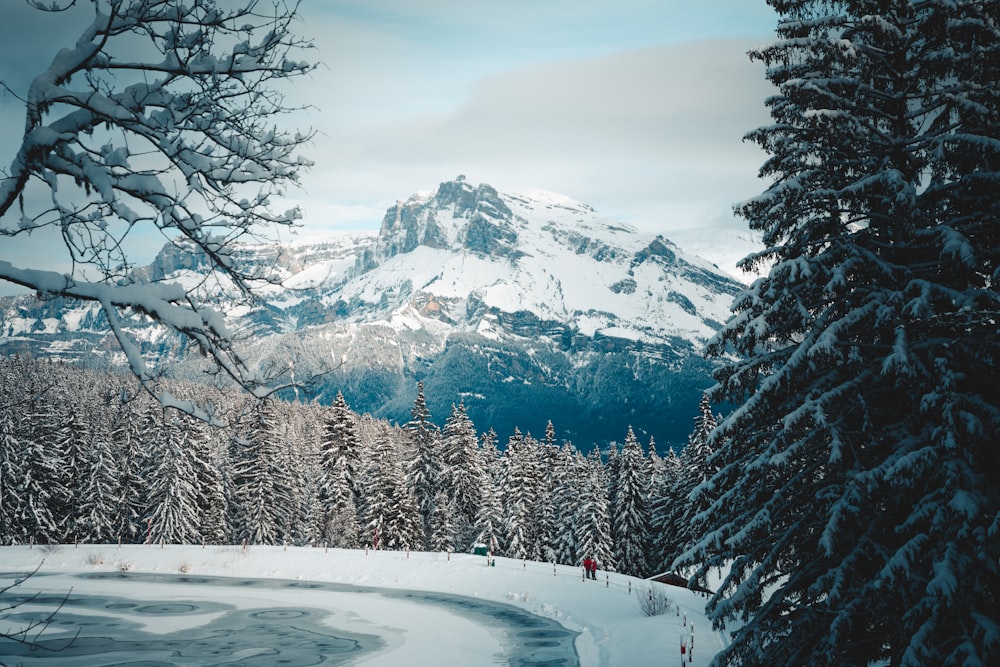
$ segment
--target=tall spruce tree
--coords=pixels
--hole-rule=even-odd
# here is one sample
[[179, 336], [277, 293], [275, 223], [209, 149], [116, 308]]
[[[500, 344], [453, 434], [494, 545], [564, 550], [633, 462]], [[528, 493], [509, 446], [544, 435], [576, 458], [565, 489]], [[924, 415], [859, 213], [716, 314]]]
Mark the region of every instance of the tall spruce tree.
[[116, 449], [116, 461], [120, 493], [116, 513], [116, 537], [124, 543], [140, 542], [145, 536], [146, 527], [142, 520], [146, 505], [146, 496], [148, 488], [146, 473], [150, 466], [149, 459], [152, 453], [147, 441], [158, 427], [152, 407], [148, 404], [140, 408], [133, 402], [117, 408], [113, 414], [113, 423], [111, 437]]
[[710, 397], [706, 391], [701, 397], [698, 414], [695, 418], [695, 428], [689, 436], [687, 445], [682, 453], [683, 461], [690, 469], [691, 474], [695, 479], [696, 483], [700, 483], [709, 476], [708, 460], [712, 452], [710, 441], [711, 436], [718, 423], [717, 417], [713, 414]]
[[516, 428], [515, 433], [509, 439], [503, 456], [505, 463], [505, 476], [502, 490], [506, 503], [505, 532], [507, 542], [505, 551], [509, 557], [539, 560], [543, 557], [539, 539], [539, 501], [541, 485], [541, 467], [539, 457], [539, 443], [529, 435], [525, 436]]
[[51, 416], [55, 419], [45, 427], [50, 446], [55, 449], [59, 464], [54, 484], [50, 487], [51, 511], [58, 525], [57, 540], [68, 544], [80, 540], [84, 537], [78, 530], [78, 512], [81, 506], [82, 486], [89, 474], [88, 453], [90, 442], [89, 423], [81, 416], [79, 406], [60, 404], [57, 399], [53, 402]]
[[398, 550], [422, 548], [424, 543], [423, 528], [416, 500], [406, 481], [401, 458], [389, 430], [385, 429], [376, 436], [372, 449], [372, 455], [367, 473], [365, 493], [366, 502], [365, 513], [367, 535], [365, 541], [369, 540], [374, 548]]
[[147, 525], [146, 543], [164, 542], [174, 544], [190, 544], [201, 541], [199, 508], [197, 502], [197, 481], [189, 452], [190, 430], [176, 415], [170, 416], [164, 411], [163, 423], [157, 434], [157, 441], [154, 446], [155, 456], [150, 478], [149, 505], [145, 518]]
[[101, 543], [113, 543], [118, 535], [122, 491], [119, 459], [112, 440], [110, 425], [99, 420], [95, 414], [90, 420], [89, 445], [84, 452], [85, 464], [82, 469], [83, 476], [78, 483], [79, 492], [72, 516], [75, 524], [70, 532], [82, 542]]
[[[362, 543], [376, 549], [381, 548], [385, 522], [392, 509], [389, 505], [392, 492], [393, 476], [391, 472], [398, 469], [398, 464], [387, 427], [376, 430], [367, 444], [360, 468], [362, 472], [360, 489], [362, 502], [360, 507], [364, 524], [362, 531]], [[390, 463], [395, 464], [396, 468], [390, 468]]]
[[673, 487], [669, 492], [675, 502], [671, 519], [672, 524], [663, 537], [662, 547], [675, 557], [699, 540], [704, 532], [705, 513], [714, 498], [711, 485], [707, 483], [715, 471], [711, 459], [713, 452], [711, 437], [718, 423], [718, 418], [714, 415], [708, 394], [704, 393], [700, 401], [698, 415], [694, 418], [695, 426], [677, 462], [678, 468]]
[[475, 526], [476, 518], [481, 502], [481, 476], [478, 443], [474, 424], [468, 415], [463, 401], [453, 406], [451, 414], [445, 423], [441, 439], [440, 452], [441, 467], [438, 491], [444, 493], [444, 499], [451, 509], [454, 533], [454, 548], [466, 549], [477, 536]]
[[381, 548], [396, 550], [416, 550], [425, 549], [427, 545], [417, 502], [412, 491], [401, 476], [390, 478], [392, 484], [388, 487], [389, 493], [387, 506], [389, 510], [383, 525], [381, 540]]
[[360, 496], [357, 477], [360, 454], [360, 444], [353, 416], [342, 393], [338, 392], [335, 400], [324, 421], [322, 441], [320, 445], [320, 477], [318, 486], [319, 516], [320, 525], [319, 536], [322, 542], [334, 547], [355, 548], [362, 542], [358, 506]]
[[734, 302], [735, 315], [709, 347], [726, 361], [714, 396], [738, 405], [715, 431], [717, 474], [713, 475], [707, 533], [684, 561], [729, 570], [707, 608], [717, 625], [740, 616], [746, 623], [713, 662], [717, 665], [1000, 665], [1000, 466], [997, 456], [1000, 410], [997, 367], [1000, 344], [1000, 33], [997, 0], [871, 1], [770, 0], [779, 15], [778, 42], [753, 53], [779, 91], [768, 102], [774, 122], [747, 135], [770, 154], [760, 173], [773, 181], [765, 192], [738, 208], [752, 229], [762, 231], [766, 249], [745, 264], [771, 261], [770, 271]]
[[555, 529], [552, 544], [554, 560], [559, 563], [575, 565], [578, 561], [576, 537], [576, 516], [581, 491], [584, 487], [580, 471], [585, 468], [585, 463], [580, 455], [570, 443], [564, 443], [557, 455], [554, 470], [555, 483], [552, 490], [552, 508]]
[[15, 543], [27, 543], [32, 540], [41, 543], [58, 542], [62, 536], [60, 525], [65, 499], [70, 495], [63, 483], [65, 466], [62, 452], [56, 445], [55, 435], [59, 429], [60, 423], [59, 417], [44, 400], [30, 402], [18, 421], [18, 428], [22, 434], [21, 446], [11, 467], [17, 471], [21, 479], [10, 519], [14, 528], [13, 539]]
[[283, 465], [282, 449], [287, 446], [284, 437], [285, 426], [280, 419], [280, 411], [273, 401], [267, 400], [257, 406], [245, 433], [237, 435], [234, 441], [234, 480], [235, 502], [233, 524], [236, 540], [253, 544], [279, 544], [288, 537], [289, 515], [297, 507], [293, 491], [294, 481], [289, 476], [289, 472]]
[[195, 488], [195, 501], [198, 517], [198, 532], [203, 543], [214, 544], [223, 544], [228, 543], [230, 532], [228, 521], [229, 511], [222, 468], [211, 446], [211, 441], [215, 433], [214, 427], [189, 417], [181, 417], [181, 421], [187, 425], [188, 437], [185, 453], [190, 462]]
[[500, 482], [502, 477], [501, 470], [501, 462], [496, 445], [497, 434], [491, 429], [481, 437], [478, 459], [480, 494], [481, 501], [476, 516], [477, 539], [482, 541], [493, 553], [500, 553], [505, 542], [504, 535], [504, 510], [501, 500]]
[[425, 401], [423, 383], [419, 381], [417, 396], [411, 409], [411, 419], [404, 427], [412, 446], [412, 456], [406, 464], [406, 481], [410, 492], [416, 500], [423, 532], [423, 547], [429, 546], [430, 536], [430, 520], [440, 474], [439, 430], [431, 420], [431, 415]]
[[537, 535], [539, 558], [547, 562], [556, 562], [556, 546], [558, 532], [555, 502], [555, 490], [558, 483], [556, 471], [560, 451], [555, 443], [555, 432], [550, 421], [543, 441], [538, 443], [539, 477], [536, 510], [538, 524]]
[[617, 567], [618, 571], [635, 576], [644, 577], [648, 575], [649, 510], [648, 506], [650, 482], [647, 463], [640, 445], [630, 425], [619, 457], [617, 493], [612, 522], [612, 528]]
[[682, 534], [681, 520], [687, 503], [681, 496], [682, 476], [681, 460], [671, 447], [655, 471], [651, 482], [650, 523], [651, 542], [650, 547], [650, 566], [656, 572], [665, 572], [671, 569], [675, 559], [681, 554]]
[[580, 560], [590, 557], [595, 559], [601, 568], [614, 571], [615, 563], [611, 525], [607, 473], [604, 467], [599, 450], [595, 447], [586, 460], [587, 468], [584, 472], [583, 487], [580, 492], [578, 511], [575, 521], [576, 531], [577, 555]]

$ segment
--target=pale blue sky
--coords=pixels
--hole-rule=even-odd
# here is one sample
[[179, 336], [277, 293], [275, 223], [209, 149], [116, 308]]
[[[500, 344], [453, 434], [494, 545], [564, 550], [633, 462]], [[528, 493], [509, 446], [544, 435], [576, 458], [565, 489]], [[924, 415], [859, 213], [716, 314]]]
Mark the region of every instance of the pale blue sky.
[[768, 120], [762, 103], [769, 91], [761, 66], [750, 64], [745, 51], [770, 41], [775, 21], [769, 6], [752, 0], [673, 0], [458, 2], [454, 0], [303, 3], [304, 31], [314, 38], [323, 68], [312, 77], [316, 84], [295, 91], [320, 107], [307, 120], [318, 129], [316, 167], [307, 177], [301, 203], [317, 226], [365, 227], [380, 220], [386, 207], [418, 190], [427, 190], [461, 173], [474, 183], [488, 182], [501, 189], [527, 187], [557, 191], [583, 200], [609, 216], [624, 219], [646, 229], [663, 231], [728, 221], [732, 204], [760, 190], [755, 175], [764, 155], [741, 141], [742, 134]]
[[[745, 51], [771, 41], [775, 18], [762, 0], [473, 1], [441, 0], [302, 0], [300, 32], [315, 41], [316, 50], [306, 54], [324, 65], [289, 89], [288, 100], [313, 106], [293, 120], [318, 131], [315, 142], [304, 151], [316, 163], [289, 198], [305, 210], [303, 234], [340, 229], [377, 228], [387, 207], [417, 191], [429, 190], [461, 173], [472, 183], [488, 182], [500, 189], [537, 188], [563, 193], [590, 204], [603, 214], [658, 232], [708, 225], [733, 225], [731, 205], [761, 190], [755, 174], [765, 155], [740, 139], [745, 132], [768, 121], [762, 100], [771, 92], [760, 65], [750, 63]], [[17, 90], [46, 65], [60, 47], [74, 42], [80, 23], [40, 15], [17, 0], [4, 0], [5, 21], [0, 26], [0, 77]], [[10, 164], [23, 122], [23, 106], [9, 95], [0, 92], [0, 161]], [[51, 240], [4, 241], [0, 258], [51, 258]], [[153, 239], [147, 250], [151, 254], [163, 239]]]

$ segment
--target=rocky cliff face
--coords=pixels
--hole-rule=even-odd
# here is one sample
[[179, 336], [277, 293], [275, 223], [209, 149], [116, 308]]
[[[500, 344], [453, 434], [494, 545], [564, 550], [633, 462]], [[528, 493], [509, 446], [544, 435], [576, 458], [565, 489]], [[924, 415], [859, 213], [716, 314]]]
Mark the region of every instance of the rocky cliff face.
[[[503, 438], [516, 427], [540, 434], [550, 418], [563, 438], [571, 438], [579, 445], [622, 438], [628, 425], [665, 443], [682, 443], [690, 429], [701, 391], [711, 383], [699, 349], [725, 319], [738, 284], [701, 259], [688, 255], [664, 237], [640, 233], [627, 225], [603, 218], [587, 205], [549, 192], [501, 193], [485, 183], [474, 187], [461, 177], [389, 208], [378, 232], [299, 240], [287, 246], [247, 245], [240, 250], [243, 261], [277, 268], [288, 289], [270, 289], [260, 308], [228, 311], [231, 323], [247, 337], [247, 354], [262, 364], [279, 364], [294, 357], [298, 373], [334, 368], [318, 391], [322, 401], [342, 390], [355, 409], [405, 421], [418, 381], [422, 379], [432, 414], [442, 423], [454, 401], [464, 400], [478, 429], [494, 428]], [[89, 306], [38, 302], [20, 296], [0, 303], [0, 347], [75, 358], [105, 358], [102, 323]], [[149, 269], [151, 277], [195, 282], [205, 269], [203, 262], [180, 249], [166, 248]], [[153, 355], [172, 350], [175, 342], [145, 335]]]

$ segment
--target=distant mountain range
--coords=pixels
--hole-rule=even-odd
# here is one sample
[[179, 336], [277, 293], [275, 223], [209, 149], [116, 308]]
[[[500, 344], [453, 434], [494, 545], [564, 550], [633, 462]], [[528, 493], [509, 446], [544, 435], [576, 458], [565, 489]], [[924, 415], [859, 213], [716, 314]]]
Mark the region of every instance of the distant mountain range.
[[[605, 218], [585, 204], [547, 192], [500, 193], [487, 184], [473, 186], [460, 177], [428, 193], [418, 194], [388, 209], [379, 231], [300, 239], [285, 245], [245, 245], [240, 249], [244, 261], [269, 266], [283, 278], [284, 288], [267, 288], [265, 305], [251, 309], [226, 308], [224, 291], [217, 297], [231, 324], [246, 340], [246, 355], [265, 365], [295, 360], [297, 374], [334, 367], [318, 391], [324, 402], [341, 389], [353, 409], [405, 422], [420, 379], [433, 417], [442, 424], [452, 404], [463, 400], [478, 429], [494, 428], [504, 442], [515, 426], [540, 436], [550, 418], [560, 439], [572, 439], [579, 447], [623, 438], [628, 425], [663, 444], [682, 444], [692, 425], [701, 391], [711, 384], [709, 364], [699, 355], [704, 342], [720, 327], [741, 284], [709, 262], [684, 252], [669, 240]], [[96, 306], [19, 296], [0, 298], [0, 353], [28, 352], [96, 363], [117, 359]], [[205, 281], [205, 261], [182, 247], [167, 245], [143, 272], [147, 280], [177, 280], [194, 285]], [[143, 334], [149, 355], [164, 356], [177, 350], [177, 341], [152, 328]]]

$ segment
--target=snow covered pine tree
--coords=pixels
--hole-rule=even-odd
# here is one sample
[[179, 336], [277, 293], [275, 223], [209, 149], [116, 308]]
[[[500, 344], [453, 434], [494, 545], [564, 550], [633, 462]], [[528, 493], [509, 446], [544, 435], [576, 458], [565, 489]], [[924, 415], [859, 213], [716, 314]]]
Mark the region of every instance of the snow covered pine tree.
[[342, 393], [338, 391], [334, 402], [324, 420], [323, 434], [320, 446], [320, 472], [318, 486], [318, 496], [320, 520], [318, 535], [323, 544], [340, 548], [355, 548], [362, 543], [359, 508], [360, 488], [358, 473], [361, 446], [353, 416]]
[[433, 423], [424, 395], [423, 382], [418, 382], [417, 394], [411, 412], [411, 420], [403, 427], [412, 442], [412, 456], [406, 463], [406, 481], [409, 491], [416, 500], [421, 520], [423, 539], [419, 546], [425, 548], [429, 547], [431, 534], [430, 519], [441, 472], [440, 451], [440, 429]]
[[775, 122], [748, 135], [771, 154], [760, 172], [773, 182], [763, 194], [738, 207], [753, 229], [763, 231], [766, 249], [744, 263], [774, 262], [768, 276], [757, 280], [734, 304], [735, 315], [709, 347], [716, 356], [739, 353], [719, 371], [715, 400], [735, 400], [738, 406], [713, 433], [715, 473], [706, 534], [684, 557], [686, 564], [725, 568], [728, 574], [707, 607], [715, 623], [744, 619], [732, 642], [713, 660], [715, 665], [1000, 665], [1000, 488], [998, 378], [1000, 279], [1000, 4], [993, 0], [847, 2], [770, 0], [780, 17], [777, 42], [750, 55], [768, 66], [767, 75], [780, 91], [767, 102]]
[[620, 457], [618, 488], [612, 518], [612, 532], [618, 571], [640, 577], [648, 577], [650, 568], [648, 563], [649, 541], [649, 513], [648, 502], [650, 491], [650, 477], [648, 463], [631, 426], [629, 426]]
[[446, 502], [455, 506], [453, 541], [457, 550], [467, 550], [477, 537], [475, 521], [481, 505], [480, 480], [483, 472], [479, 469], [480, 456], [478, 441], [474, 424], [468, 416], [464, 402], [460, 402], [457, 406], [453, 404], [451, 414], [445, 423], [440, 442], [440, 457], [441, 467], [437, 490], [445, 492]]
[[[227, 374], [261, 397], [269, 392], [267, 384], [282, 384], [283, 379], [261, 377], [242, 362], [221, 314], [209, 306], [213, 290], [173, 283], [139, 282], [126, 251], [130, 238], [157, 229], [184, 253], [194, 253], [250, 299], [253, 285], [270, 277], [247, 273], [234, 258], [234, 243], [248, 233], [257, 235], [295, 223], [299, 211], [271, 212], [271, 197], [296, 180], [300, 169], [308, 163], [295, 153], [310, 136], [276, 130], [276, 120], [289, 111], [274, 84], [311, 71], [312, 64], [290, 59], [293, 52], [309, 45], [291, 34], [297, 3], [201, 0], [60, 0], [27, 4], [86, 26], [74, 46], [58, 51], [47, 69], [30, 81], [12, 74], [1, 84], [26, 106], [23, 140], [7, 171], [0, 172], [0, 236], [63, 241], [67, 271], [49, 271], [0, 260], [0, 280], [22, 285], [46, 296], [98, 302], [134, 373], [151, 389], [155, 374], [144, 361], [139, 341], [129, 334], [129, 321], [149, 318], [182, 336]], [[186, 402], [176, 406], [195, 413], [198, 407]]]

